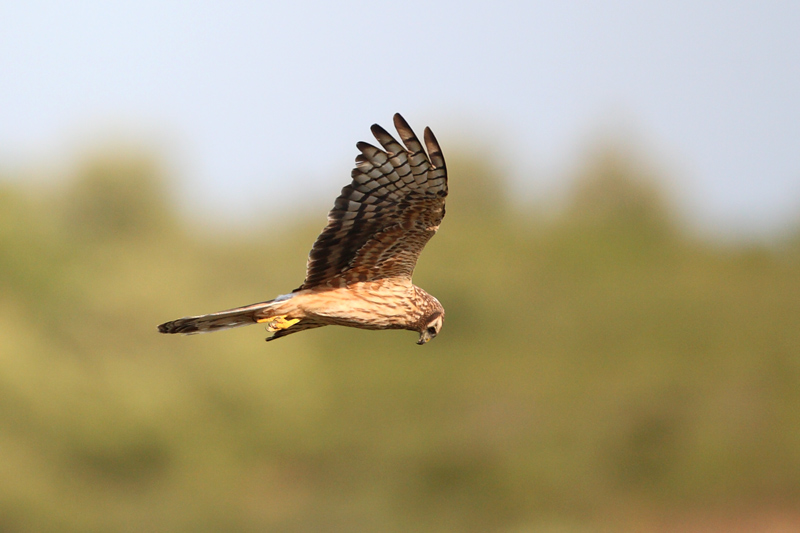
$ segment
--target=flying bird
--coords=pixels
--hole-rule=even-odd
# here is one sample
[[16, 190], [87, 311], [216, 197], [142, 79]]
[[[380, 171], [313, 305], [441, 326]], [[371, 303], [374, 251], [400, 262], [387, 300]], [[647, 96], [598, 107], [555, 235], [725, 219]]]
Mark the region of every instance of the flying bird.
[[401, 114], [395, 114], [393, 121], [403, 145], [377, 123], [370, 128], [382, 149], [365, 142], [357, 143], [359, 154], [351, 174], [352, 181], [343, 188], [328, 216], [327, 224], [316, 240], [309, 255], [305, 280], [297, 289], [272, 300], [205, 315], [180, 318], [157, 326], [161, 333], [196, 334], [261, 323], [274, 334], [265, 340], [271, 341], [293, 333], [329, 325], [339, 325], [373, 330], [404, 329], [419, 333], [417, 344], [421, 345], [438, 335], [443, 325], [444, 309], [437, 299], [412, 283], [412, 274], [421, 251], [437, 230], [445, 214], [445, 199], [448, 193], [446, 166], [439, 144], [429, 128], [424, 131], [425, 149]]

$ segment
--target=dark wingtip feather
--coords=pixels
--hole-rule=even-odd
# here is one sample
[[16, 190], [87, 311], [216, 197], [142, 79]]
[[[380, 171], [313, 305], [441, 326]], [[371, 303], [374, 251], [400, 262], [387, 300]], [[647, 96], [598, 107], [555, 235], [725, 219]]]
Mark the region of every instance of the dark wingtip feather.
[[400, 137], [406, 147], [412, 154], [419, 152], [424, 155], [425, 151], [413, 130], [399, 113], [394, 115], [394, 123]]
[[397, 112], [393, 117], [393, 121], [396, 128], [400, 134], [402, 139], [404, 137], [403, 132], [406, 132], [412, 136], [414, 136], [413, 131], [407, 121]]
[[363, 152], [371, 150], [376, 150], [377, 148], [372, 145], [371, 144], [364, 141], [360, 141], [356, 143], [356, 145], [357, 149], [363, 153]]
[[380, 137], [381, 136], [385, 135], [389, 135], [387, 131], [382, 127], [378, 124], [376, 123], [371, 126], [370, 129], [374, 136], [379, 139]]
[[444, 168], [446, 167], [444, 158], [438, 141], [430, 128], [426, 126], [424, 133], [424, 139], [431, 163], [438, 168]]
[[396, 154], [403, 151], [403, 149], [392, 135], [385, 129], [378, 124], [374, 124], [371, 128], [372, 135], [376, 138], [387, 153]]

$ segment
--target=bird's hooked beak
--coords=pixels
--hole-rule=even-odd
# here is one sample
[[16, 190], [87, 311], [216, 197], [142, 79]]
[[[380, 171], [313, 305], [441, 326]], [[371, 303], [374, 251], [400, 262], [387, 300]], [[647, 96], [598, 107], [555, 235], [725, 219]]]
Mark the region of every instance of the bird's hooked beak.
[[419, 340], [417, 342], [418, 345], [423, 345], [429, 341], [433, 338], [428, 332], [427, 330], [423, 330], [420, 334]]

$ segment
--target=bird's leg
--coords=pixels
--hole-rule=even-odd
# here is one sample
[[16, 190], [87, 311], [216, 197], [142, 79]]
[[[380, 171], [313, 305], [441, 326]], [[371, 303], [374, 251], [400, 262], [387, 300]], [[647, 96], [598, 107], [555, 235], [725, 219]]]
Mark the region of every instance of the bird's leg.
[[256, 322], [261, 323], [267, 322], [267, 330], [271, 332], [276, 332], [280, 330], [287, 329], [301, 320], [299, 319], [286, 319], [287, 315], [279, 315], [279, 316], [263, 318]]

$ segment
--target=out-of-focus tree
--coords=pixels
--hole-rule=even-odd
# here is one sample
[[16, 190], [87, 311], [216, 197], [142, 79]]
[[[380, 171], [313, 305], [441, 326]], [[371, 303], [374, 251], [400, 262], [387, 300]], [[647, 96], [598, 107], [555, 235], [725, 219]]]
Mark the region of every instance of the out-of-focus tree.
[[655, 172], [640, 160], [635, 158], [616, 147], [606, 146], [593, 150], [586, 159], [575, 179], [568, 208], [563, 214], [564, 219], [586, 231], [593, 227], [599, 230], [625, 232], [630, 238], [637, 234], [643, 239], [659, 240], [674, 234], [675, 224], [674, 209], [667, 201], [664, 190], [660, 186]]
[[441, 229], [422, 255], [414, 280], [441, 299], [448, 315], [440, 338], [420, 349], [411, 333], [321, 328], [267, 344], [257, 326], [193, 337], [160, 336], [154, 326], [168, 319], [266, 299], [299, 284], [320, 213], [297, 213], [296, 223], [282, 219], [280, 236], [242, 229], [210, 239], [186, 230], [165, 197], [166, 182], [157, 160], [146, 155], [111, 153], [85, 159], [62, 194], [51, 198], [29, 194], [25, 187], [0, 185], [0, 477], [0, 531], [354, 531], [596, 531], [611, 522], [619, 532], [648, 530], [634, 519], [644, 510], [657, 518], [715, 506], [755, 513], [767, 498], [791, 509], [800, 503], [800, 257], [765, 247], [722, 247], [685, 236], [652, 171], [622, 150], [600, 150], [586, 159], [563, 214], [550, 221], [528, 216], [509, 200], [502, 166], [469, 150], [449, 150], [451, 196]]
[[175, 222], [170, 209], [167, 205], [163, 178], [158, 163], [151, 157], [138, 151], [116, 151], [110, 154], [103, 154], [87, 157], [78, 165], [73, 177], [74, 181], [65, 200], [64, 216], [67, 226], [76, 234], [88, 239], [127, 239], [156, 234], [172, 228]]

